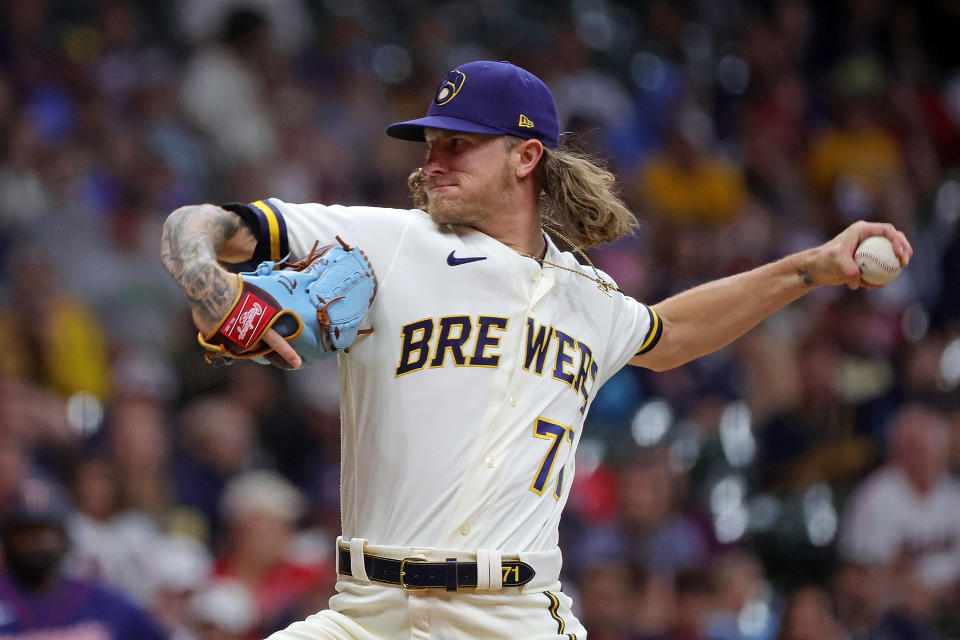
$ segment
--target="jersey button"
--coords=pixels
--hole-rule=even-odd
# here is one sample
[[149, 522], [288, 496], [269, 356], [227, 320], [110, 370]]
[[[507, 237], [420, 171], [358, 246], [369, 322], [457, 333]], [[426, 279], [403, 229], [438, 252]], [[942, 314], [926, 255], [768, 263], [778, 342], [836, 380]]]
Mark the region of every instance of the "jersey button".
[[496, 466], [496, 461], [493, 457], [489, 457], [485, 460], [486, 466], [490, 469], [494, 469]]
[[509, 403], [511, 407], [517, 407], [518, 405], [518, 403], [514, 396], [509, 399]]
[[464, 524], [460, 529], [460, 534], [465, 536], [469, 534], [471, 530], [470, 526], [468, 524]]
[[539, 277], [539, 273], [535, 272], [532, 272], [530, 278], [531, 282], [537, 282]]

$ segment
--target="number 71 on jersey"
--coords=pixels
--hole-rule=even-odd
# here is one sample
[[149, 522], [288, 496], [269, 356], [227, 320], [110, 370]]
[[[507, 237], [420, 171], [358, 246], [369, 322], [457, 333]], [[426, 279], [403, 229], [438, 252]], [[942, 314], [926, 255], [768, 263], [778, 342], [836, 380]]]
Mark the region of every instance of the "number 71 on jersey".
[[[534, 437], [545, 440], [552, 441], [548, 450], [529, 489], [538, 495], [542, 495], [549, 479], [560, 448], [565, 439], [572, 446], [575, 430], [562, 424], [541, 417], [536, 420], [534, 427]], [[555, 499], [559, 499], [563, 488], [563, 482], [564, 468], [560, 468], [554, 493]]]

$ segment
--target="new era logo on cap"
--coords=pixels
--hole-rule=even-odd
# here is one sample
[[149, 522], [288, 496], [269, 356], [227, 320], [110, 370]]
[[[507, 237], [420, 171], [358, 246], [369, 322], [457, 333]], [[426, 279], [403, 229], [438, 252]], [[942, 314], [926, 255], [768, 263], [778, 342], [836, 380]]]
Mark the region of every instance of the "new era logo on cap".
[[441, 83], [425, 117], [391, 125], [387, 129], [387, 134], [400, 139], [424, 141], [424, 127], [472, 133], [499, 135], [505, 134], [527, 139], [539, 139], [546, 147], [555, 148], [559, 142], [560, 125], [551, 91], [539, 78], [523, 69], [507, 62], [479, 61], [465, 64], [449, 72]]

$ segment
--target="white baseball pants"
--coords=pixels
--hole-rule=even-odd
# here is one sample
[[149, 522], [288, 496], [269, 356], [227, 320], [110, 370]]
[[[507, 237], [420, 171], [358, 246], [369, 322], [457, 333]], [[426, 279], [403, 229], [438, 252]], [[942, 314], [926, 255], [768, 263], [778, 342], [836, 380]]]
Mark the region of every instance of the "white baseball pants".
[[571, 612], [571, 599], [560, 591], [560, 582], [549, 590], [523, 593], [516, 589], [505, 589], [498, 593], [466, 591], [448, 592], [437, 589], [426, 591], [406, 591], [394, 586], [375, 584], [363, 584], [348, 577], [341, 577], [337, 584], [338, 594], [331, 598], [329, 608], [270, 636], [268, 640], [429, 640], [585, 640], [587, 632]]

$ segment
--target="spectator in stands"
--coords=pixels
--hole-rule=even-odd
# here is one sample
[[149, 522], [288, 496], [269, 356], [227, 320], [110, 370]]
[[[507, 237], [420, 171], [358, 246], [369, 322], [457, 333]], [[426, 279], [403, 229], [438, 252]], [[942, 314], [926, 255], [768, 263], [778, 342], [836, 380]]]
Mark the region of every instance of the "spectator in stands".
[[642, 568], [635, 568], [633, 572], [630, 608], [630, 627], [634, 631], [633, 640], [667, 640], [673, 637], [672, 633], [676, 624], [676, 595], [673, 577], [665, 578], [651, 573]]
[[788, 598], [776, 640], [846, 640], [850, 636], [841, 628], [834, 612], [834, 606], [829, 591], [817, 585], [804, 585], [794, 590]]
[[11, 257], [6, 269], [10, 279], [10, 303], [0, 310], [0, 345], [0, 373], [26, 384], [35, 385], [58, 392], [63, 398], [82, 390], [104, 399], [110, 388], [110, 374], [106, 340], [97, 317], [86, 303], [63, 289], [57, 272], [41, 247], [21, 246]]
[[802, 170], [802, 161], [806, 148], [807, 129], [805, 125], [810, 91], [808, 86], [796, 72], [787, 72], [770, 79], [772, 85], [766, 90], [755, 92], [742, 113], [745, 168], [754, 194], [775, 212], [779, 219], [798, 223], [806, 213], [809, 199]]
[[920, 621], [932, 621], [955, 605], [956, 588], [960, 578], [960, 485], [946, 472], [950, 449], [950, 431], [945, 415], [927, 406], [905, 405], [893, 418], [889, 461], [863, 481], [849, 500], [843, 522], [839, 548], [842, 560], [853, 566], [844, 571], [868, 573], [870, 582], [886, 584], [888, 597], [880, 613], [902, 612]]
[[68, 528], [73, 545], [68, 564], [72, 574], [104, 583], [124, 592], [139, 604], [146, 607], [152, 594], [149, 573], [150, 561], [161, 538], [159, 530], [151, 523], [121, 509], [121, 489], [115, 465], [109, 460], [101, 458], [88, 458], [79, 463], [73, 474], [72, 489], [76, 511], [70, 516]]
[[118, 507], [131, 512], [137, 512], [161, 524], [172, 505], [173, 499], [169, 476], [171, 439], [166, 408], [158, 398], [147, 395], [125, 395], [115, 398], [109, 407], [107, 426], [108, 449], [117, 479], [120, 494]]
[[180, 416], [181, 449], [173, 459], [173, 474], [177, 503], [182, 507], [196, 510], [203, 517], [206, 530], [202, 536], [215, 542], [219, 533], [219, 504], [224, 487], [234, 476], [252, 467], [256, 435], [254, 420], [248, 411], [232, 404], [218, 395], [197, 397], [185, 407]]
[[119, 593], [106, 589], [95, 582], [66, 578], [61, 571], [61, 562], [69, 547], [65, 524], [70, 511], [65, 499], [55, 485], [38, 478], [28, 478], [21, 483], [15, 507], [3, 515], [0, 536], [6, 573], [0, 575], [0, 610], [5, 614], [0, 621], [0, 636], [35, 633], [68, 640], [72, 638], [102, 638], [106, 640], [163, 640], [166, 636], [148, 615]]
[[646, 569], [658, 576], [668, 579], [680, 571], [705, 565], [712, 551], [713, 542], [702, 524], [683, 509], [684, 485], [688, 478], [671, 470], [668, 450], [658, 447], [640, 453], [620, 474], [619, 517], [614, 524], [594, 527], [585, 535], [580, 547], [590, 563], [604, 559], [625, 562], [629, 567]]
[[907, 405], [894, 416], [889, 462], [861, 483], [850, 500], [844, 522], [841, 552], [845, 559], [860, 563], [902, 567], [904, 572], [917, 578], [920, 584], [929, 589], [949, 587], [960, 581], [960, 485], [946, 472], [950, 448], [950, 428], [945, 416], [930, 407]]
[[335, 574], [330, 562], [321, 562], [316, 558], [301, 559], [295, 552], [294, 543], [297, 521], [304, 515], [306, 504], [300, 492], [279, 474], [271, 471], [251, 471], [237, 476], [228, 485], [223, 494], [221, 509], [226, 531], [222, 553], [218, 556], [215, 572], [218, 577], [237, 580], [251, 591], [256, 605], [258, 629], [265, 633], [280, 628], [302, 616], [303, 609], [314, 605], [316, 594], [328, 594]]
[[701, 106], [690, 103], [677, 106], [672, 116], [667, 147], [659, 153], [650, 156], [640, 167], [631, 204], [650, 226], [649, 235], [657, 240], [650, 248], [650, 258], [659, 270], [658, 274], [668, 288], [686, 288], [704, 281], [723, 268], [722, 251], [723, 239], [718, 230], [738, 218], [744, 210], [746, 194], [742, 172], [738, 166], [714, 151], [714, 125], [709, 115]]
[[[165, 537], [152, 551], [150, 571], [152, 594], [150, 610], [158, 621], [168, 632], [171, 640], [196, 640], [190, 628], [195, 620], [192, 611], [194, 598], [207, 589], [212, 567], [212, 557], [208, 549], [194, 538], [178, 535]], [[246, 616], [252, 620], [254, 614], [252, 601], [241, 616], [234, 614], [234, 622], [243, 624], [241, 617]], [[210, 616], [216, 612], [209, 611]]]
[[785, 492], [799, 491], [816, 482], [845, 480], [850, 481], [865, 470], [873, 458], [875, 445], [866, 434], [858, 433], [855, 408], [850, 401], [842, 397], [839, 387], [845, 354], [832, 333], [813, 330], [790, 355], [796, 359], [795, 372], [802, 384], [798, 394], [758, 427], [758, 470], [763, 484]]
[[266, 98], [268, 94], [262, 74], [264, 64], [271, 58], [268, 43], [270, 25], [264, 15], [255, 9], [241, 7], [233, 10], [226, 16], [218, 42], [203, 45], [194, 52], [184, 71], [181, 98], [184, 111], [191, 120], [211, 137], [220, 162], [231, 166], [264, 159], [270, 155], [276, 142], [276, 124], [271, 118]]
[[[934, 640], [939, 637], [928, 620], [913, 612], [920, 608], [929, 611], [929, 598], [926, 589], [916, 593], [903, 592], [911, 586], [897, 577], [885, 566], [844, 562], [838, 567], [833, 580], [833, 589], [838, 621], [851, 637], [873, 640]], [[905, 597], [913, 601], [908, 606], [904, 601]], [[907, 610], [907, 606], [911, 607], [914, 611]]]
[[904, 159], [896, 141], [879, 122], [879, 106], [886, 82], [885, 71], [872, 56], [854, 56], [844, 60], [833, 69], [831, 83], [837, 114], [835, 125], [822, 132], [812, 143], [806, 162], [808, 177], [812, 189], [823, 201], [827, 218], [818, 221], [828, 233], [852, 220], [863, 218], [878, 218], [910, 229], [910, 217], [914, 203], [905, 179]]
[[[774, 613], [771, 606], [773, 598], [766, 580], [763, 567], [756, 556], [747, 549], [735, 549], [715, 558], [710, 564], [711, 582], [715, 589], [709, 611], [704, 619], [703, 632], [707, 640], [745, 640], [749, 638], [771, 638], [774, 630]], [[742, 623], [748, 615], [750, 620], [749, 632], [745, 630]]]
[[594, 564], [586, 568], [581, 576], [579, 598], [581, 610], [580, 620], [589, 631], [591, 640], [629, 640], [631, 627], [630, 604], [630, 572], [625, 565], [617, 563]]
[[745, 188], [741, 172], [738, 167], [713, 151], [713, 125], [708, 114], [697, 105], [687, 104], [677, 108], [670, 130], [669, 144], [662, 154], [650, 158], [642, 168], [637, 184], [637, 202], [652, 215], [677, 225], [702, 223], [720, 225], [733, 219], [739, 215], [744, 204]]

